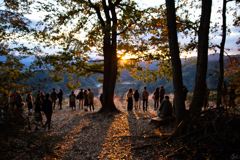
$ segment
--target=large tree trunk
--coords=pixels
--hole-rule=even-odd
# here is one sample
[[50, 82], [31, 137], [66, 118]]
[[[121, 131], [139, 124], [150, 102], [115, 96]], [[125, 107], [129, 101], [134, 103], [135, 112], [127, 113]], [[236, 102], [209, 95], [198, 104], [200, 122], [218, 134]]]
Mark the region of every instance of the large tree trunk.
[[103, 90], [103, 105], [100, 111], [113, 112], [118, 111], [114, 103], [114, 93], [116, 81], [117, 75], [117, 60], [116, 49], [111, 45], [107, 45], [103, 48], [107, 48], [104, 51], [104, 71]]
[[223, 24], [222, 39], [220, 51], [219, 64], [219, 78], [217, 92], [217, 107], [219, 107], [222, 103], [222, 89], [224, 77], [224, 67], [223, 69], [224, 63], [223, 59], [224, 55], [224, 51], [226, 38], [226, 2], [227, 4], [226, 0], [223, 0], [223, 5], [222, 14]]
[[170, 51], [172, 64], [173, 78], [174, 93], [175, 107], [176, 120], [177, 124], [176, 125], [178, 126], [184, 118], [185, 112], [185, 107], [183, 97], [183, 83], [182, 76], [181, 61], [179, 55], [179, 50], [177, 34], [176, 27], [176, 21], [175, 4], [174, 0], [166, 0], [167, 12], [167, 13], [168, 32]]
[[200, 110], [203, 105], [206, 85], [206, 75], [207, 71], [208, 55], [208, 48], [209, 34], [210, 20], [211, 12], [212, 0], [202, 0], [202, 11], [200, 23], [200, 27], [198, 35], [198, 51], [197, 64], [195, 80], [193, 96], [190, 106], [190, 113], [193, 114]]

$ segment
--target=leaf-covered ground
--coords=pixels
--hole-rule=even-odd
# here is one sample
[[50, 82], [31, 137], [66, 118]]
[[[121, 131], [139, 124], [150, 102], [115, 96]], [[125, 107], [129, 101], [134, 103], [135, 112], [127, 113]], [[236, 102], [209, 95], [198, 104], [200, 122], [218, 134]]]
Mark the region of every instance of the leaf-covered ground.
[[[22, 153], [15, 159], [64, 159], [69, 160], [78, 159], [158, 159], [158, 152], [156, 146], [160, 144], [162, 140], [162, 135], [166, 134], [167, 135], [173, 131], [173, 124], [163, 129], [150, 124], [151, 118], [156, 116], [156, 112], [151, 109], [146, 112], [139, 110], [128, 111], [122, 108], [118, 108], [123, 112], [115, 114], [103, 114], [97, 113], [98, 108], [93, 112], [87, 112], [78, 108], [75, 111], [68, 107], [63, 107], [63, 110], [56, 109], [53, 114], [52, 121], [52, 131], [46, 131], [42, 128], [38, 131], [34, 131], [34, 124], [31, 128], [30, 134], [43, 135], [44, 139], [42, 143], [47, 141], [47, 145], [45, 145], [39, 150], [38, 154], [31, 155], [30, 158], [28, 153]], [[46, 120], [44, 116], [43, 123]]]

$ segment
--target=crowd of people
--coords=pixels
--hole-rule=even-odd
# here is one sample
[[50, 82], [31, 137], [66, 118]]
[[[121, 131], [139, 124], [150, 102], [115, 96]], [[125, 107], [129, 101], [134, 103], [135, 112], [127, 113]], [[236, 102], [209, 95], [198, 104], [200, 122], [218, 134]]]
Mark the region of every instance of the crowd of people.
[[[166, 92], [164, 86], [159, 87], [161, 88], [157, 87], [156, 88], [154, 92], [152, 97], [154, 101], [154, 110], [157, 111], [157, 115], [160, 117], [161, 116], [169, 116], [173, 114], [174, 107], [170, 101], [169, 100], [169, 96], [165, 95]], [[127, 105], [127, 110], [130, 111], [133, 109], [133, 100], [134, 98], [135, 110], [141, 109], [140, 108], [139, 102], [142, 100], [143, 105], [142, 106], [143, 111], [147, 111], [148, 110], [148, 106], [149, 92], [145, 86], [144, 89], [142, 92], [141, 97], [140, 95], [137, 88], [133, 93], [132, 87], [131, 89], [130, 87], [126, 95]], [[186, 101], [186, 97], [188, 92], [187, 88], [184, 85], [183, 87], [184, 101]]]
[[[32, 109], [34, 108], [35, 114], [35, 119], [37, 122], [35, 130], [38, 130], [40, 123], [45, 130], [46, 126], [50, 130], [51, 119], [53, 111], [57, 106], [62, 110], [63, 92], [61, 88], [58, 93], [56, 91], [54, 87], [52, 92], [45, 95], [42, 91], [39, 90], [35, 100], [30, 93], [27, 94], [26, 99], [27, 107], [30, 114]], [[159, 117], [172, 115], [174, 112], [174, 98], [173, 101], [173, 105], [169, 100], [169, 96], [165, 95], [166, 92], [164, 86], [156, 87], [152, 95], [152, 99], [154, 100], [154, 109]], [[72, 109], [76, 109], [77, 107], [86, 111], [94, 111], [94, 92], [89, 88], [85, 90], [81, 88], [77, 95], [72, 90], [69, 96], [69, 105]], [[141, 94], [140, 94], [137, 88], [133, 91], [130, 87], [126, 95], [127, 105], [127, 110], [130, 111], [134, 108], [136, 110], [141, 109], [140, 104], [142, 100], [142, 108], [143, 112], [148, 111], [148, 104], [150, 93], [145, 86]], [[19, 91], [15, 91], [10, 97], [5, 93], [1, 96], [1, 102], [5, 109], [6, 110], [12, 109], [16, 108], [19, 112], [23, 112], [22, 108], [24, 105], [23, 98]], [[183, 85], [183, 96], [184, 102], [186, 101], [188, 92], [187, 88]], [[46, 121], [44, 125], [42, 121], [42, 113], [44, 113], [46, 117]], [[230, 107], [232, 102], [234, 106], [234, 100], [232, 100], [234, 96], [230, 96]], [[100, 97], [100, 101], [102, 104], [103, 95], [102, 93]], [[210, 90], [206, 89], [206, 95], [208, 96]], [[234, 91], [232, 88], [230, 94]], [[58, 99], [58, 105], [56, 103]]]

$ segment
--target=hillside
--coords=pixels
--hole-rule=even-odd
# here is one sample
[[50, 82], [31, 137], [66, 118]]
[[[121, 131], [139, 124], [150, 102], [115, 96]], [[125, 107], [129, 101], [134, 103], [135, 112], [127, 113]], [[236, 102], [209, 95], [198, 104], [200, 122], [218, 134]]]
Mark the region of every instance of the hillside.
[[[130, 76], [128, 71], [124, 70], [123, 69], [121, 77], [121, 82], [117, 82], [116, 85], [115, 94], [122, 96], [123, 95], [127, 92], [130, 87], [134, 88], [133, 89], [133, 90], [138, 89], [141, 93], [145, 85], [151, 94], [152, 93], [158, 85], [159, 88], [162, 84], [165, 88], [167, 94], [172, 93], [173, 93], [173, 86], [171, 80], [169, 83], [164, 79], [149, 83], [143, 83], [141, 80], [139, 81], [135, 79]], [[193, 91], [195, 75], [196, 65], [188, 62], [182, 67], [183, 77], [183, 82], [184, 84], [188, 89], [190, 93]], [[65, 85], [69, 80], [67, 79], [67, 75], [63, 75], [65, 81], [57, 83], [53, 82], [49, 82], [45, 83], [45, 88], [42, 87], [37, 89], [36, 90], [33, 94], [33, 95], [37, 93], [35, 92], [40, 89], [41, 90], [45, 93], [53, 91], [52, 90], [52, 88], [56, 88], [57, 92], [61, 88], [63, 89], [64, 95], [66, 95], [70, 94], [70, 90], [66, 89]], [[97, 97], [101, 89], [101, 84], [98, 83], [97, 79], [98, 75], [94, 75], [94, 76], [85, 79], [79, 78], [80, 84], [81, 82], [81, 87], [79, 88], [88, 89], [86, 88], [91, 88]], [[210, 89], [216, 88], [216, 84], [214, 84], [214, 78], [210, 75], [213, 74], [217, 66], [218, 61], [210, 61], [208, 64], [207, 82]], [[36, 78], [30, 80], [30, 82], [33, 82], [41, 78], [49, 78], [49, 76], [47, 72], [43, 73], [38, 73], [36, 74]], [[152, 70], [156, 70], [157, 69], [153, 63], [151, 66]]]

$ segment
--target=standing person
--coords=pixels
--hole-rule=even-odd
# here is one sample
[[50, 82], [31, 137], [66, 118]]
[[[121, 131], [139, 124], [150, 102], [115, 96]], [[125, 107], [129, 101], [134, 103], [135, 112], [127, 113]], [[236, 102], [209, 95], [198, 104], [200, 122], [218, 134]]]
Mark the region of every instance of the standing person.
[[186, 98], [187, 96], [188, 90], [185, 85], [184, 87], [183, 85], [183, 93], [184, 105], [185, 105]]
[[22, 108], [23, 105], [24, 107], [24, 103], [22, 102], [23, 98], [21, 94], [20, 95], [20, 91], [15, 90], [16, 98], [14, 100], [15, 105], [16, 104], [18, 109], [22, 109], [18, 111], [22, 112], [23, 111]]
[[94, 110], [94, 93], [90, 90], [92, 89], [88, 88], [89, 93], [88, 94], [88, 99], [90, 111], [91, 111], [91, 105], [92, 107], [93, 112]]
[[62, 109], [62, 105], [63, 95], [63, 90], [61, 88], [59, 94], [58, 92], [59, 105], [59, 109]]
[[169, 96], [165, 96], [165, 97], [160, 106], [158, 110], [157, 116], [159, 117], [166, 116], [172, 116], [173, 111], [172, 110], [172, 105], [170, 101], [169, 100]]
[[127, 96], [128, 103], [127, 108], [128, 111], [132, 111], [133, 105], [133, 93], [132, 88], [129, 88], [129, 92], [128, 90], [126, 97]]
[[26, 101], [28, 105], [28, 111], [30, 114], [32, 107], [33, 109], [32, 101], [32, 97], [30, 91], [26, 97]]
[[46, 116], [46, 120], [47, 118], [45, 125], [45, 126], [48, 125], [48, 130], [50, 130], [51, 119], [53, 111], [52, 106], [52, 101], [50, 99], [50, 95], [48, 92], [46, 95], [46, 100], [45, 98], [42, 105], [42, 109]]
[[36, 97], [37, 100], [37, 96], [38, 98], [41, 94], [41, 91], [39, 89]]
[[16, 96], [16, 93], [12, 93], [10, 97], [10, 109], [14, 109], [14, 108], [16, 104], [15, 100]]
[[[143, 109], [143, 111], [147, 111], [148, 104], [148, 100], [149, 92], [148, 92], [146, 87], [144, 87], [144, 89], [142, 93]], [[145, 109], [145, 105], [146, 103], [146, 107]]]
[[72, 110], [74, 107], [76, 110], [76, 102], [75, 101], [76, 97], [74, 93], [74, 92], [73, 90], [69, 96], [69, 103], [71, 108], [72, 106]]
[[154, 110], [157, 110], [159, 106], [159, 100], [160, 96], [159, 87], [156, 87], [156, 88], [154, 92]]
[[88, 111], [88, 91], [86, 90], [84, 90], [84, 101], [85, 111]]
[[100, 99], [99, 97], [101, 104], [102, 107], [103, 105], [103, 93], [101, 93], [100, 95]]
[[20, 93], [20, 91], [15, 90], [16, 98], [15, 99], [15, 103], [17, 106], [17, 108], [23, 108], [21, 107], [25, 104], [22, 103], [22, 97]]
[[160, 102], [161, 104], [164, 98], [165, 92], [165, 91], [164, 87], [165, 86], [161, 85], [160, 92]]
[[83, 110], [83, 106], [84, 98], [83, 97], [84, 93], [82, 87], [77, 96], [77, 98], [79, 101], [79, 108], [80, 110], [80, 105]]
[[135, 102], [135, 109], [136, 111], [139, 107], [140, 110], [140, 108], [138, 104], [139, 98], [139, 94], [138, 89], [135, 89], [135, 91], [133, 95]]
[[43, 102], [45, 98], [45, 95], [41, 90], [41, 94], [40, 95]]
[[40, 121], [40, 125], [41, 123], [44, 128], [45, 126], [43, 124], [42, 119], [42, 115], [41, 110], [42, 112], [41, 104], [42, 106], [42, 101], [40, 96], [38, 96], [34, 104], [35, 104], [35, 119], [37, 123], [36, 122], [36, 126], [35, 131], [40, 130], [38, 129], [39, 123]]
[[55, 110], [55, 106], [57, 98], [57, 91], [56, 93], [55, 88], [53, 88], [53, 92], [51, 94], [51, 98], [53, 105], [53, 110]]

